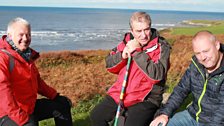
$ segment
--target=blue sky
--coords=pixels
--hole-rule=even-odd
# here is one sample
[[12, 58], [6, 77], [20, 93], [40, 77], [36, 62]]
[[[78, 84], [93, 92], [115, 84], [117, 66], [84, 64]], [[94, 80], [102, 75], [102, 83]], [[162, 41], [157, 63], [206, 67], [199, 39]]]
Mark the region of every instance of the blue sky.
[[34, 6], [55, 7], [77, 7], [98, 8], [114, 8], [133, 9], [141, 9], [162, 10], [172, 10], [193, 11], [197, 11], [218, 12], [224, 12], [224, 0], [1, 0], [0, 5], [1, 6]]

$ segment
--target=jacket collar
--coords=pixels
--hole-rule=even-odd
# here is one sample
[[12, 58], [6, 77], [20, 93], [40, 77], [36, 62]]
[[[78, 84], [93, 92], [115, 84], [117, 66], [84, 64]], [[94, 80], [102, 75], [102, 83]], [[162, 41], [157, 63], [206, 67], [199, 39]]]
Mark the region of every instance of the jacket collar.
[[[19, 57], [21, 57], [21, 58], [18, 58], [18, 56], [19, 54], [19, 53], [15, 51], [7, 41], [7, 39], [6, 41], [7, 35], [3, 35], [1, 40], [0, 41], [0, 48], [6, 49], [8, 52], [9, 50], [9, 52], [13, 57], [18, 59], [22, 61], [24, 61], [20, 59], [22, 58], [20, 55]], [[31, 48], [30, 47], [31, 51], [31, 61], [35, 61], [40, 56], [38, 52], [37, 52]]]

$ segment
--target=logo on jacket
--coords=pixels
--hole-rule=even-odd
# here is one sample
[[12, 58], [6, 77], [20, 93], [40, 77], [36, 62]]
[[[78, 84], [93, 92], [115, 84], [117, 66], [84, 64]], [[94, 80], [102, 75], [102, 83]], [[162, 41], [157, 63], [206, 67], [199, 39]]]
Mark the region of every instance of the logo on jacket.
[[158, 48], [158, 44], [157, 44], [152, 47], [151, 48], [147, 48], [145, 53], [148, 53], [153, 51]]

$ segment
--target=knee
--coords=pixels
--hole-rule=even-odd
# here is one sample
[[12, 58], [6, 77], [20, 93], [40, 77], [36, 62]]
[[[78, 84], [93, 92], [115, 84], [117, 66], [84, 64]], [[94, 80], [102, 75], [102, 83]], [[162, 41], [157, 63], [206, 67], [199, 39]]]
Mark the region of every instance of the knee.
[[53, 100], [56, 102], [64, 106], [65, 109], [69, 109], [70, 110], [72, 106], [72, 103], [70, 99], [64, 96], [57, 95], [55, 99]]
[[95, 107], [90, 113], [90, 117], [91, 121], [97, 120], [98, 116], [99, 116], [97, 108]]

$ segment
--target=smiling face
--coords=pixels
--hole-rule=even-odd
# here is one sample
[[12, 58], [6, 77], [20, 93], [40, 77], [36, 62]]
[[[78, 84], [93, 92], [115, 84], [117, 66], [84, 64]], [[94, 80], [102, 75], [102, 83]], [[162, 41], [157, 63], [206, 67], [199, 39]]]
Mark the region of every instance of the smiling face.
[[8, 36], [13, 42], [17, 48], [21, 51], [22, 51], [26, 50], [29, 46], [31, 42], [31, 30], [29, 25], [23, 22], [18, 22], [20, 21], [16, 22], [15, 22], [10, 25], [10, 30], [8, 30]]
[[220, 43], [214, 39], [216, 38], [210, 34], [206, 33], [201, 33], [200, 35], [193, 39], [192, 43], [193, 47], [193, 52], [194, 50], [195, 55], [199, 62], [200, 63], [209, 71], [213, 71], [219, 67], [220, 55], [219, 48], [220, 50]]

